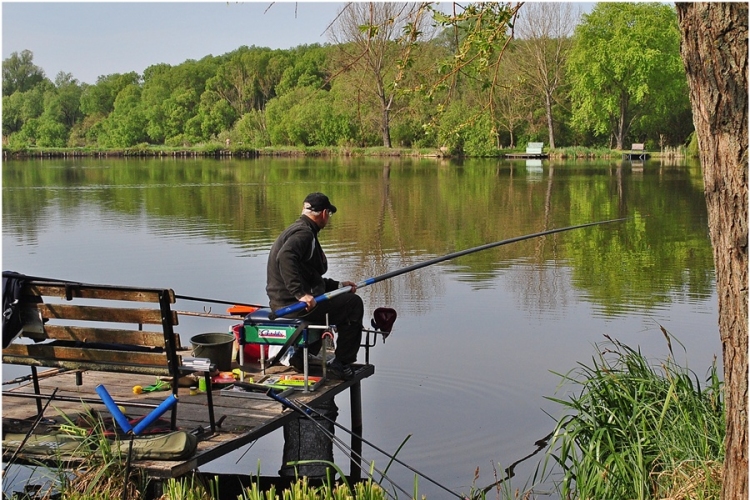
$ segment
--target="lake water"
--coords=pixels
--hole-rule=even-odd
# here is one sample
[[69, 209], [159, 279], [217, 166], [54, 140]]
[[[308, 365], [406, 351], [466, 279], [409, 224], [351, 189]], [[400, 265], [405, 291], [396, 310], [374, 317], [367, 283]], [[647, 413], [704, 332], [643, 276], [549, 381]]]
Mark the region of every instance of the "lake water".
[[[370, 353], [376, 374], [362, 383], [364, 438], [392, 453], [409, 437], [398, 458], [455, 491], [467, 493], [479, 468], [478, 488], [493, 483], [493, 467], [501, 469], [535, 450], [534, 442], [551, 432], [561, 409], [544, 397], [564, 394], [559, 375], [590, 361], [607, 335], [642, 351], [650, 358], [661, 360], [669, 354], [660, 326], [676, 336], [675, 357], [703, 379], [715, 355], [721, 357], [714, 273], [700, 167], [696, 164], [647, 162], [644, 167], [619, 162], [544, 161], [542, 167], [525, 161], [408, 159], [295, 159], [222, 160], [218, 159], [101, 159], [4, 161], [2, 169], [2, 267], [25, 274], [103, 284], [170, 287], [179, 295], [264, 304], [266, 255], [275, 237], [298, 216], [306, 193], [325, 191], [339, 210], [319, 237], [329, 257], [331, 277], [355, 282], [460, 250], [521, 235], [601, 220], [628, 217], [626, 221], [566, 232], [491, 249], [399, 276], [360, 290], [368, 317], [376, 307], [393, 307], [400, 313], [392, 335]], [[281, 430], [211, 464], [203, 471], [275, 475], [281, 465], [283, 436]], [[186, 345], [190, 336], [207, 331], [226, 331], [232, 322], [183, 317], [179, 330]], [[387, 475], [409, 491], [413, 491], [414, 473], [394, 465]], [[512, 488], [526, 488], [534, 461], [517, 467]], [[224, 311], [225, 306], [179, 300], [175, 309]], [[432, 499], [445, 498], [446, 492], [420, 478], [418, 491]], [[337, 397], [341, 425], [350, 425], [348, 393]], [[365, 457], [382, 470], [389, 460], [365, 446]], [[29, 372], [27, 368], [3, 366], [3, 380]], [[348, 471], [348, 459], [335, 449], [336, 460]]]

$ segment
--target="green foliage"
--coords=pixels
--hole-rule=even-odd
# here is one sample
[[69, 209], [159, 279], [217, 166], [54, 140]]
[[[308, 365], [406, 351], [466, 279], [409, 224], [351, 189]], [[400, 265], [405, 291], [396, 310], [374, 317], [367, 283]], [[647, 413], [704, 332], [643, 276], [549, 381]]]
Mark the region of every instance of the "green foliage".
[[126, 74], [114, 74], [106, 76], [100, 76], [95, 85], [88, 85], [83, 88], [80, 100], [81, 111], [86, 115], [110, 113], [114, 108], [114, 103], [117, 96], [122, 89], [129, 85], [137, 85], [140, 79], [136, 72], [131, 72]]
[[272, 500], [282, 498], [286, 500], [350, 500], [354, 499], [365, 500], [385, 500], [391, 497], [379, 484], [371, 480], [362, 482], [358, 482], [351, 486], [345, 482], [341, 484], [334, 483], [330, 478], [321, 486], [311, 486], [305, 477], [298, 480], [287, 489], [277, 493], [275, 486], [265, 491], [260, 490], [256, 481], [244, 490], [238, 500]]
[[[578, 370], [561, 376], [564, 382], [580, 389], [579, 393], [567, 399], [549, 398], [562, 406], [566, 414], [559, 419], [551, 444], [550, 457], [562, 467], [564, 474], [560, 483], [562, 496], [566, 498], [619, 498], [642, 499], [671, 497], [671, 493], [683, 489], [686, 470], [703, 480], [695, 482], [682, 498], [719, 498], [721, 483], [715, 477], [716, 467], [723, 461], [724, 411], [722, 388], [715, 363], [710, 369], [705, 388], [691, 371], [677, 365], [671, 357], [654, 366], [641, 353], [611, 338], [606, 345], [597, 345], [598, 353], [591, 365], [581, 364]], [[672, 337], [662, 328], [671, 351]]]
[[219, 497], [219, 482], [217, 477], [206, 485], [194, 474], [177, 479], [173, 478], [168, 479], [164, 485], [164, 493], [160, 500], [211, 500]]
[[354, 138], [355, 132], [351, 116], [345, 111], [336, 108], [334, 96], [327, 92], [308, 87], [297, 89], [270, 102], [266, 109], [266, 121], [268, 125], [268, 134], [273, 145], [293, 144], [299, 146], [332, 146], [351, 142]]
[[235, 145], [240, 145], [249, 146], [255, 148], [262, 148], [272, 145], [265, 121], [265, 113], [257, 111], [251, 111], [242, 116], [235, 124], [230, 134], [231, 140]]
[[113, 111], [106, 120], [103, 128], [105, 133], [98, 137], [105, 147], [129, 147], [146, 140], [146, 128], [148, 121], [147, 116], [141, 108], [141, 88], [135, 85], [129, 85], [122, 90], [116, 98]]
[[616, 147], [621, 150], [631, 131], [639, 136], [658, 129], [666, 130], [665, 120], [677, 110], [683, 110], [690, 105], [687, 99], [687, 85], [679, 50], [680, 39], [674, 7], [656, 3], [598, 3], [591, 13], [583, 16], [583, 22], [576, 28], [568, 64], [568, 73], [571, 83], [572, 121], [580, 130], [592, 130], [598, 136], [613, 136], [616, 140]]
[[478, 116], [474, 115], [474, 111], [459, 103], [455, 103], [448, 107], [441, 117], [439, 124], [437, 135], [440, 146], [447, 149], [450, 154], [463, 154], [474, 157], [492, 156], [498, 154], [498, 149], [496, 143], [497, 139], [493, 131], [492, 122], [488, 113], [483, 113]]
[[33, 53], [28, 50], [24, 50], [20, 54], [14, 51], [8, 59], [3, 60], [2, 67], [2, 96], [9, 96], [16, 92], [26, 92], [45, 80], [45, 75], [42, 69], [33, 64]]
[[291, 65], [284, 70], [276, 88], [276, 95], [282, 95], [291, 91], [295, 88], [302, 87], [310, 87], [327, 90], [326, 86], [329, 76], [327, 69], [328, 50], [316, 44], [300, 46], [290, 50]]

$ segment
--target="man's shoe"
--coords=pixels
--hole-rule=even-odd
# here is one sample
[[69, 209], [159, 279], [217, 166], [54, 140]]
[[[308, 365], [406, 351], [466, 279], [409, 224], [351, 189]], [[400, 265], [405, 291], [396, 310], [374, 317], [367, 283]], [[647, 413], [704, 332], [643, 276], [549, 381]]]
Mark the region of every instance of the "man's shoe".
[[350, 380], [354, 378], [354, 370], [351, 364], [343, 364], [336, 360], [335, 360], [327, 365], [327, 371], [331, 374], [332, 378], [336, 378], [342, 380]]

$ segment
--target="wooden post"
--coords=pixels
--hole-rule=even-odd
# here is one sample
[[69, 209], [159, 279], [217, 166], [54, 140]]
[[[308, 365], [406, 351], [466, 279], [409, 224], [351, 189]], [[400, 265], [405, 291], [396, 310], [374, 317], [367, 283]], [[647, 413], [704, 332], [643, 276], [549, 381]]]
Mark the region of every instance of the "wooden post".
[[362, 410], [362, 405], [361, 382], [358, 381], [350, 387], [351, 423], [351, 452], [350, 473], [351, 481], [359, 481], [361, 478], [362, 434], [363, 429]]

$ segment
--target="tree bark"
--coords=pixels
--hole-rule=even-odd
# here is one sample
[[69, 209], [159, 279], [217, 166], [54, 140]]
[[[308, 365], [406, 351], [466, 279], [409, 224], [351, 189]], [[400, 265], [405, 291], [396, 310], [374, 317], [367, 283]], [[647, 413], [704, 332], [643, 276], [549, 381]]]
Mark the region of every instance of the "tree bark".
[[677, 10], [681, 34], [681, 54], [686, 69], [704, 179], [710, 235], [714, 251], [719, 309], [719, 330], [722, 343], [726, 410], [726, 451], [722, 499], [748, 499], [748, 428], [747, 409], [748, 387], [748, 206], [747, 174], [748, 170], [748, 3], [677, 3]]

